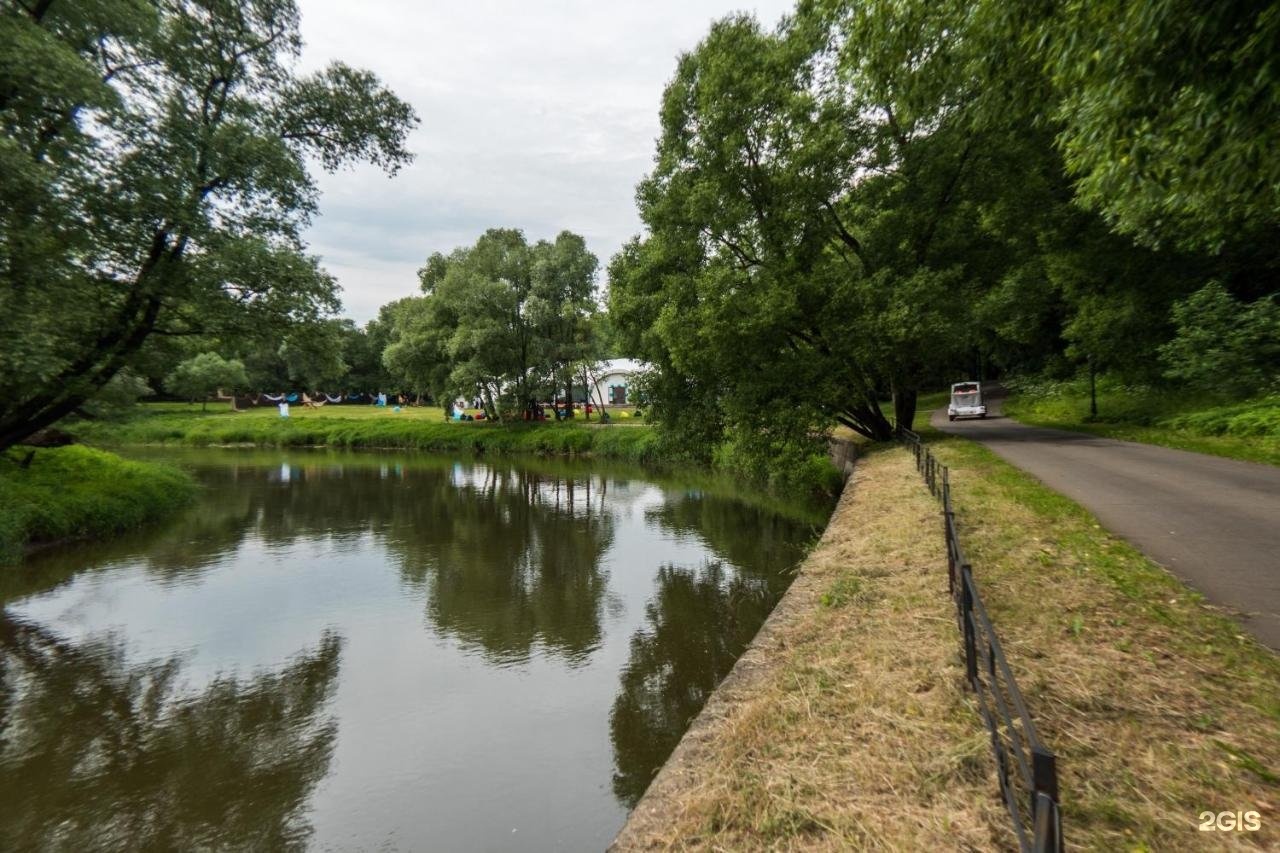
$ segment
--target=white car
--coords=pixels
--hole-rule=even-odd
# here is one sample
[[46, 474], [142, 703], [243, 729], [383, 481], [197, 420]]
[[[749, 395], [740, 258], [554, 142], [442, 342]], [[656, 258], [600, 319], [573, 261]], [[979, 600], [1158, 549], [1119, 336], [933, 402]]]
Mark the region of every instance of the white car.
[[983, 402], [981, 384], [977, 382], [962, 382], [951, 385], [951, 398], [948, 408], [948, 420], [953, 421], [960, 417], [971, 417], [986, 418], [987, 411]]

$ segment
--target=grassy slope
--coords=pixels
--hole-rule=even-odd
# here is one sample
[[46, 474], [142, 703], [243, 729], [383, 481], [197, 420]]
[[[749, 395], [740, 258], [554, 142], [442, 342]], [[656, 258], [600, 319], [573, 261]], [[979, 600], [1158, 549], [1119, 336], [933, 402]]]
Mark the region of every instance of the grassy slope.
[[[1108, 534], [1087, 511], [970, 441], [944, 437], [928, 428], [925, 414], [916, 423], [952, 473], [953, 495], [968, 556], [1043, 736], [1059, 754], [1067, 837], [1082, 848], [1104, 850], [1188, 849], [1209, 843], [1280, 845], [1280, 658], [1243, 634], [1235, 622], [1205, 604], [1202, 598], [1128, 544]], [[1213, 839], [1196, 830], [1199, 811], [1260, 810], [1263, 831]]]
[[1135, 390], [1118, 387], [1101, 386], [1098, 397], [1099, 419], [1090, 420], [1087, 390], [1075, 383], [1032, 386], [1006, 400], [1005, 412], [1023, 422], [1257, 462], [1280, 464], [1280, 397], [1274, 396], [1242, 402], [1227, 402], [1203, 395]]
[[965, 691], [955, 623], [946, 593], [945, 558], [936, 509], [904, 448], [880, 448], [860, 460], [821, 541], [803, 564], [796, 581], [727, 680], [715, 694], [631, 816], [617, 849], [794, 850], [978, 850], [1007, 848], [1012, 836], [1000, 807], [986, 733]]
[[149, 444], [178, 443], [198, 446], [222, 444], [254, 444], [266, 446], [313, 446], [397, 448], [442, 451], [505, 453], [589, 453], [634, 461], [653, 461], [657, 453], [657, 437], [651, 429], [625, 421], [606, 427], [584, 421], [504, 424], [446, 422], [437, 408], [406, 409], [401, 412], [367, 406], [333, 406], [314, 411], [294, 407], [291, 418], [281, 419], [274, 408], [264, 407], [237, 414], [225, 410], [202, 413], [198, 406], [144, 405], [139, 414], [124, 422], [84, 422], [71, 429], [83, 441], [105, 444]]
[[80, 446], [38, 450], [28, 468], [22, 470], [17, 463], [28, 451], [18, 448], [0, 456], [0, 565], [17, 561], [28, 544], [107, 534], [136, 527], [167, 514], [189, 501], [196, 491], [194, 481], [183, 472], [168, 466], [125, 460], [113, 454]]

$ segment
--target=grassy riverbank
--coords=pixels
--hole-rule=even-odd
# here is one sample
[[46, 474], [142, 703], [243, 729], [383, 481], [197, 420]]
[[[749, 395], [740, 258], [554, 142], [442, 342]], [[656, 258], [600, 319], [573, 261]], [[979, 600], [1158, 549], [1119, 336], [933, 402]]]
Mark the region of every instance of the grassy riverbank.
[[655, 462], [658, 456], [658, 438], [652, 429], [624, 420], [608, 425], [584, 421], [498, 424], [482, 422], [448, 422], [438, 408], [406, 409], [400, 412], [368, 406], [336, 406], [315, 410], [295, 408], [290, 418], [280, 418], [274, 408], [259, 408], [237, 414], [225, 410], [202, 413], [197, 405], [140, 405], [137, 412], [124, 421], [80, 422], [70, 429], [80, 440], [105, 445], [148, 444], [179, 444], [193, 446], [248, 444], [273, 447], [322, 446], [345, 448], [376, 448], [477, 453], [589, 454], [635, 462]]
[[1070, 430], [1251, 461], [1280, 465], [1280, 397], [1272, 396], [1246, 401], [1228, 401], [1202, 394], [1134, 388], [1101, 381], [1098, 391], [1098, 417], [1090, 418], [1087, 383], [1042, 383], [1024, 382], [1012, 384], [1014, 393], [1004, 403], [1005, 413], [1025, 423]]
[[971, 441], [944, 437], [917, 422], [942, 462], [949, 465], [961, 535], [985, 599], [1044, 739], [1059, 755], [1066, 834], [1072, 843], [1088, 850], [1190, 849], [1210, 840], [1196, 828], [1200, 811], [1260, 811], [1262, 831], [1235, 834], [1229, 842], [1267, 848], [1280, 843], [1280, 658], [1245, 635], [1234, 621], [1205, 604], [1201, 597], [1128, 544], [1105, 532], [1090, 513]]
[[[787, 596], [641, 802], [618, 843], [625, 850], [673, 845], [697, 849], [1011, 849], [1015, 844], [998, 796], [989, 742], [963, 680], [960, 641], [947, 592], [938, 511], [901, 448], [874, 448], [861, 461], [829, 525]], [[1044, 739], [1059, 755], [1065, 828], [1072, 847], [1093, 850], [1191, 849], [1210, 841], [1267, 850], [1280, 843], [1280, 658], [1242, 633], [1238, 625], [1129, 545], [1106, 533], [1088, 512], [973, 443], [929, 430], [927, 407], [916, 423], [952, 471], [953, 495], [968, 556], [1013, 668]], [[1209, 838], [1197, 828], [1201, 811], [1252, 811], [1262, 814], [1260, 831]]]
[[17, 562], [28, 545], [110, 534], [134, 528], [165, 516], [188, 502], [195, 494], [194, 480], [171, 466], [127, 460], [110, 453], [78, 446], [37, 450], [28, 468], [19, 467], [29, 450], [17, 447], [0, 456], [0, 565]]
[[1008, 846], [984, 729], [965, 692], [954, 619], [946, 593], [945, 559], [935, 505], [921, 485], [908, 452], [891, 447], [860, 459], [821, 541], [803, 564], [796, 581], [727, 680], [719, 688], [636, 809], [618, 840], [617, 849], [985, 849]]
[[[629, 410], [614, 408], [614, 421], [607, 425], [581, 418], [566, 422], [504, 423], [445, 421], [439, 408], [407, 408], [400, 412], [368, 406], [332, 406], [318, 410], [296, 409], [289, 419], [280, 418], [274, 408], [263, 407], [236, 414], [225, 409], [203, 412], [199, 406], [182, 404], [150, 404], [139, 406], [126, 420], [81, 422], [68, 427], [80, 440], [99, 445], [184, 445], [188, 446], [249, 445], [268, 447], [313, 447], [397, 449], [476, 454], [524, 454], [590, 456], [660, 467], [699, 467], [663, 444], [657, 431], [629, 414]], [[769, 489], [780, 498], [824, 496], [832, 500], [839, 490], [841, 475], [823, 455], [774, 462], [770, 465], [746, 464], [734, 455], [734, 447], [725, 445], [712, 467]]]

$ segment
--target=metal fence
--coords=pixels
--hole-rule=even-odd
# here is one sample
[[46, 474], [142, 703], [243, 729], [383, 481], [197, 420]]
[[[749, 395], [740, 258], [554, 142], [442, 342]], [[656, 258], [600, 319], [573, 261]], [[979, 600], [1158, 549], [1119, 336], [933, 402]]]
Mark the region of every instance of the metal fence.
[[975, 583], [972, 572], [957, 535], [947, 466], [941, 464], [915, 433], [901, 428], [898, 433], [915, 455], [916, 464], [931, 493], [942, 502], [950, 592], [956, 606], [957, 620], [963, 639], [967, 680], [976, 693], [980, 715], [990, 734], [1000, 789], [1021, 850], [1037, 853], [1061, 853], [1063, 846], [1055, 756], [1040, 740]]

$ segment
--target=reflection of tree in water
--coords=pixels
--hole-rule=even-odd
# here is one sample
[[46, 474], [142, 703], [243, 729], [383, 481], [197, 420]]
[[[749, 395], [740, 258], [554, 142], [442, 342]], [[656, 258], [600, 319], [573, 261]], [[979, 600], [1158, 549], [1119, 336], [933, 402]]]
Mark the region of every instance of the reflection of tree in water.
[[427, 589], [429, 618], [437, 629], [483, 649], [491, 659], [507, 662], [525, 660], [538, 642], [573, 663], [583, 662], [601, 640], [600, 610], [607, 582], [599, 564], [613, 539], [613, 516], [600, 508], [601, 485], [595, 478], [561, 478], [528, 471], [487, 469], [480, 478], [460, 487], [445, 482], [432, 492], [415, 491], [419, 524], [397, 525], [387, 544], [401, 559], [401, 573], [407, 582]]
[[699, 538], [718, 556], [745, 574], [768, 579], [770, 585], [780, 593], [790, 584], [791, 574], [787, 571], [798, 563], [805, 551], [805, 545], [817, 532], [811, 525], [741, 501], [697, 491], [669, 494], [663, 504], [646, 510], [646, 518], [670, 533]]
[[601, 641], [600, 612], [606, 584], [599, 565], [613, 538], [613, 513], [602, 506], [606, 480], [583, 471], [385, 464], [339, 464], [302, 459], [288, 464], [213, 467], [201, 472], [206, 491], [198, 507], [147, 539], [53, 555], [17, 589], [0, 588], [0, 595], [15, 597], [48, 588], [87, 566], [119, 559], [140, 558], [154, 575], [193, 578], [254, 535], [270, 547], [290, 545], [302, 539], [354, 541], [365, 535], [376, 536], [398, 558], [405, 582], [428, 592], [430, 620], [437, 629], [481, 648], [496, 661], [524, 660], [537, 642], [573, 661], [581, 661]]
[[657, 593], [646, 609], [648, 625], [632, 637], [629, 663], [621, 675], [621, 690], [612, 709], [610, 724], [615, 756], [614, 794], [629, 807], [634, 806], [720, 680], [727, 674], [781, 595], [766, 579], [726, 570], [721, 562], [708, 562], [700, 571], [670, 564], [659, 570]]
[[[257, 516], [257, 532], [268, 542], [288, 542], [303, 534], [342, 536], [366, 531], [379, 537], [398, 562], [404, 582], [427, 593], [429, 619], [436, 629], [482, 649], [491, 659], [505, 662], [526, 660], [537, 643], [576, 663], [584, 660], [601, 639], [600, 613], [606, 582], [599, 565], [613, 538], [613, 514], [602, 508], [603, 479], [587, 473], [487, 466], [405, 467], [394, 465], [363, 467], [293, 466], [289, 485], [274, 480]], [[319, 478], [340, 478], [342, 484], [316, 483], [319, 488], [293, 488], [298, 482]]]
[[302, 654], [276, 673], [259, 673], [250, 678], [219, 677], [197, 695], [181, 694], [181, 660], [127, 664], [122, 648], [112, 640], [69, 644], [44, 628], [14, 619], [0, 610], [0, 804], [0, 849], [271, 849], [303, 847], [310, 832], [302, 807], [327, 770], [337, 727], [321, 713], [337, 679], [340, 638], [327, 633], [315, 650]]

